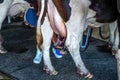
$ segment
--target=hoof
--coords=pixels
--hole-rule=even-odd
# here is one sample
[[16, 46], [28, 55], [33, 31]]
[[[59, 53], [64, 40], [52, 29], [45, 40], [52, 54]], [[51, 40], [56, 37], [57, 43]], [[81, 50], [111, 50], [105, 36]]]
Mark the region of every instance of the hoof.
[[2, 54], [7, 53], [7, 50], [2, 47], [1, 49], [0, 47], [0, 53]]
[[91, 79], [93, 76], [91, 73], [89, 73], [84, 77], [87, 78]]
[[115, 55], [116, 54], [116, 50], [112, 50], [112, 55]]
[[86, 73], [86, 74], [79, 70], [78, 69], [77, 73], [86, 78], [90, 79], [94, 76], [90, 73]]
[[52, 75], [57, 75], [58, 73], [56, 70], [50, 71], [51, 70], [46, 67], [44, 67], [43, 70], [46, 71], [47, 74]]
[[58, 73], [59, 72], [55, 70], [51, 72], [50, 71], [50, 75], [57, 75]]

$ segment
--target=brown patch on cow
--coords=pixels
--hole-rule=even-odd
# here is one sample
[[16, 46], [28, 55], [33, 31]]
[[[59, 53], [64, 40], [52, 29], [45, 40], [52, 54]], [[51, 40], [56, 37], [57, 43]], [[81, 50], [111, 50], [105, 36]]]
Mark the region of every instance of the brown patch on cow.
[[71, 14], [71, 9], [69, 5], [70, 0], [53, 0], [53, 2], [55, 5], [57, 9], [60, 14], [60, 15], [63, 19], [66, 23], [69, 19]]
[[41, 46], [43, 42], [43, 37], [41, 32], [41, 28], [37, 27], [36, 31], [36, 35], [37, 45], [40, 50], [42, 50], [42, 47]]
[[[43, 42], [43, 36], [42, 37], [41, 26], [40, 27], [37, 27], [37, 29], [36, 29], [36, 43], [37, 43], [37, 46], [39, 49], [42, 50], [41, 44], [42, 45]], [[44, 21], [47, 12], [47, 0], [45, 1], [45, 8], [44, 8], [43, 16], [42, 16], [41, 24], [40, 25], [42, 25]], [[40, 11], [41, 11], [41, 5], [40, 5]], [[40, 12], [40, 13], [42, 13]], [[41, 4], [41, 3], [40, 3]]]
[[0, 0], [0, 4], [4, 2], [4, 0]]

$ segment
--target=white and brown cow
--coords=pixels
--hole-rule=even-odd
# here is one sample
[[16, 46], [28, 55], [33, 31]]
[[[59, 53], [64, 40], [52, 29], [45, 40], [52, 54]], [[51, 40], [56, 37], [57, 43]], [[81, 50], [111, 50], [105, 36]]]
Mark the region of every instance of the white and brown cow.
[[[6, 17], [6, 16], [10, 16], [13, 17], [21, 13], [21, 12], [25, 12], [30, 6], [31, 5], [27, 2], [23, 0], [0, 0], [0, 30], [2, 26], [2, 24], [3, 22]], [[2, 43], [3, 40], [1, 34], [0, 35], [0, 53], [6, 53], [6, 50], [3, 48]]]
[[[81, 40], [84, 29], [85, 28], [89, 25], [96, 26], [100, 26], [104, 23], [110, 23], [116, 24], [116, 22], [114, 23], [114, 21], [118, 20], [118, 24], [120, 22], [119, 19], [120, 18], [119, 15], [117, 7], [117, 0], [66, 0], [69, 1], [69, 6], [71, 9], [70, 13], [66, 10], [67, 11], [62, 10], [66, 8], [63, 4], [65, 0], [41, 0], [42, 5], [41, 12], [38, 22], [37, 29], [37, 46], [43, 53], [44, 64], [45, 66], [44, 70], [48, 73], [52, 75], [56, 75], [57, 73], [52, 65], [49, 54], [49, 51], [51, 43], [52, 38], [54, 33], [64, 36], [66, 39], [65, 44], [69, 51], [74, 61], [79, 73], [86, 76], [86, 77], [91, 78], [92, 76], [85, 66], [80, 55], [79, 48], [80, 48], [79, 43]], [[120, 80], [120, 50], [118, 50], [118, 52], [116, 55], [118, 63], [118, 72], [119, 80]], [[60, 14], [64, 13], [65, 14], [64, 12], [68, 12], [70, 15], [67, 21], [65, 21], [64, 17]], [[48, 11], [46, 12], [46, 16], [44, 17], [44, 21], [41, 25], [42, 16], [44, 12], [44, 11]], [[64, 6], [64, 8], [60, 6], [60, 5]], [[60, 30], [57, 29], [61, 29], [61, 33]], [[118, 43], [117, 46], [118, 48]], [[45, 8], [46, 10], [44, 10]], [[119, 6], [118, 7], [119, 9]], [[63, 12], [60, 12], [61, 11]], [[67, 32], [64, 32], [65, 31]]]
[[[61, 35], [66, 38], [65, 44], [70, 52], [71, 55], [73, 59], [78, 70], [78, 73], [85, 76], [89, 78], [93, 77], [92, 76], [87, 69], [84, 64], [80, 55], [79, 48], [80, 48], [79, 43], [82, 37], [85, 21], [87, 17], [87, 13], [93, 11], [89, 11], [89, 9], [90, 1], [87, 0], [48, 0], [44, 2], [44, 0], [41, 0], [42, 6], [40, 15], [38, 20], [37, 31], [37, 47], [43, 52], [44, 66], [45, 64], [44, 70], [51, 75], [55, 75], [58, 73], [52, 65], [49, 54], [50, 44], [51, 46], [51, 41], [53, 34], [53, 30], [56, 34]], [[44, 17], [44, 21], [41, 26], [41, 22], [42, 16], [44, 12], [44, 11], [48, 11], [46, 12], [46, 16]], [[70, 13], [65, 13], [67, 10], [64, 8], [69, 8], [70, 6]], [[66, 4], [63, 3], [66, 1], [66, 3], [68, 3], [69, 7], [65, 7]], [[65, 16], [65, 14], [70, 15], [71, 16]], [[90, 17], [94, 16], [95, 14], [92, 15], [92, 16], [88, 16]], [[62, 13], [64, 14], [63, 17], [61, 13]], [[45, 8], [46, 10], [44, 10]], [[65, 9], [66, 11], [64, 11]], [[58, 29], [59, 27], [59, 31]], [[68, 11], [69, 12], [69, 9]], [[63, 12], [60, 12], [61, 11]]]

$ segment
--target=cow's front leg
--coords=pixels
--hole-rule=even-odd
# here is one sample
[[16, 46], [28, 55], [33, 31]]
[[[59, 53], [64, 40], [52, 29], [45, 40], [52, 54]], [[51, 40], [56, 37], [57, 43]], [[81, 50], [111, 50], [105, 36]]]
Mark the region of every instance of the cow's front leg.
[[0, 53], [7, 53], [7, 51], [2, 45], [3, 39], [0, 33]]
[[[2, 5], [2, 8], [0, 5], [0, 14], [1, 12], [0, 17], [0, 29], [1, 31], [2, 24], [7, 14], [8, 7], [9, 3], [8, 5], [4, 6], [4, 9]], [[3, 39], [1, 33], [0, 34], [0, 53], [6, 53], [7, 52], [2, 45]]]
[[50, 26], [49, 22], [47, 18], [46, 17], [42, 27], [41, 28], [42, 33], [43, 37], [42, 52], [43, 50], [43, 58], [45, 67], [43, 68], [48, 74], [53, 75], [57, 75], [58, 72], [56, 71], [55, 70], [53, 66], [52, 65], [50, 58], [50, 49], [51, 41], [53, 34], [53, 32]]

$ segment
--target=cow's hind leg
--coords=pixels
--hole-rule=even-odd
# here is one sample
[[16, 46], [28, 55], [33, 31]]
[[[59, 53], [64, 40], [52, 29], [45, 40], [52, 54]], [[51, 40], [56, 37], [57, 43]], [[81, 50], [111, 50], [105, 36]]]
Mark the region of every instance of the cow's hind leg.
[[43, 55], [44, 63], [45, 67], [43, 68], [48, 74], [52, 75], [56, 75], [57, 74], [57, 70], [56, 72], [54, 68], [52, 65], [50, 58], [50, 49], [51, 41], [53, 34], [53, 32], [49, 24], [49, 22], [47, 18], [46, 18], [41, 29], [43, 37], [43, 42], [42, 47]]
[[[67, 29], [67, 33], [68, 31], [67, 36], [66, 43], [65, 43], [73, 59], [78, 70], [78, 73], [81, 75], [85, 76], [87, 78], [92, 78], [93, 75], [89, 74], [91, 73], [89, 72], [84, 64], [80, 54], [80, 47], [79, 42], [81, 41], [84, 27], [85, 22], [84, 17], [86, 15], [82, 14], [84, 15], [81, 14], [81, 16], [78, 16], [77, 13], [75, 17], [75, 15], [72, 17], [70, 22], [73, 22], [67, 25], [69, 26]], [[76, 19], [75, 21], [74, 23], [74, 19]]]
[[81, 75], [86, 77], [87, 78], [92, 78], [93, 74], [92, 76], [86, 68], [80, 55], [80, 51], [79, 50], [80, 46], [79, 45], [79, 41], [77, 40], [73, 37], [69, 38], [73, 41], [70, 41], [71, 43], [68, 47], [70, 53], [74, 61], [76, 66], [77, 66], [78, 71], [77, 72]]
[[112, 54], [115, 55], [116, 54], [116, 50], [118, 50], [119, 40], [119, 36], [117, 24], [117, 21], [114, 22], [109, 24], [110, 30], [110, 36], [109, 47], [112, 47]]
[[[117, 72], [118, 76], [118, 80], [120, 80], [120, 34], [119, 35], [119, 47], [118, 45], [119, 50], [118, 48], [116, 55], [115, 53], [115, 56], [117, 60], [117, 70], [118, 74]], [[118, 32], [120, 33], [120, 13], [118, 17], [118, 23], [117, 21], [118, 25]]]

